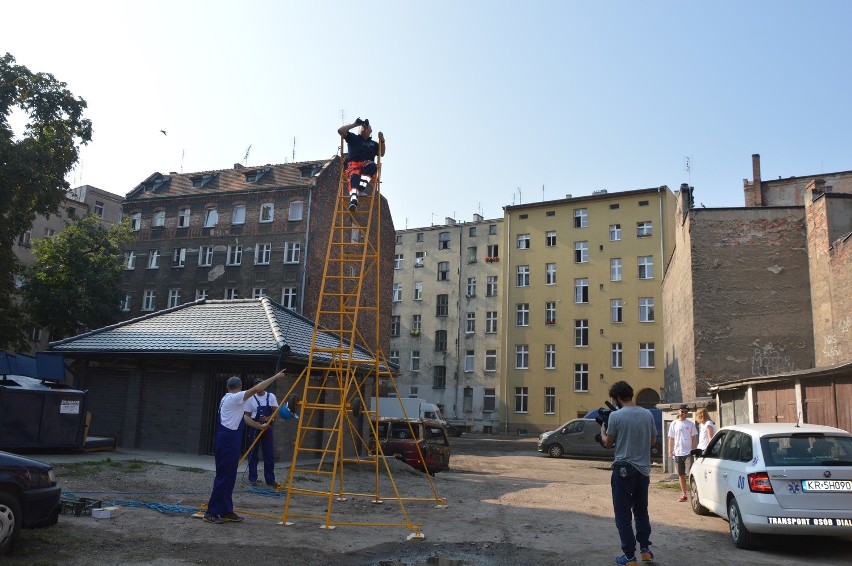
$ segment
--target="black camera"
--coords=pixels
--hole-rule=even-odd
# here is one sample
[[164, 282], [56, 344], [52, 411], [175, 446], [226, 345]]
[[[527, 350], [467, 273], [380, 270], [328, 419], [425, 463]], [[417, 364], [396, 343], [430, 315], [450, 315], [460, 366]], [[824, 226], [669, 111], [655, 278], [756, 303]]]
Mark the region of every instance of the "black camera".
[[[608, 428], [608, 424], [609, 418], [613, 411], [615, 411], [619, 408], [613, 405], [609, 401], [605, 401], [606, 408], [602, 407], [598, 409], [598, 416], [595, 417], [595, 421], [606, 428]], [[600, 433], [597, 433], [594, 438], [600, 445], [605, 447]]]

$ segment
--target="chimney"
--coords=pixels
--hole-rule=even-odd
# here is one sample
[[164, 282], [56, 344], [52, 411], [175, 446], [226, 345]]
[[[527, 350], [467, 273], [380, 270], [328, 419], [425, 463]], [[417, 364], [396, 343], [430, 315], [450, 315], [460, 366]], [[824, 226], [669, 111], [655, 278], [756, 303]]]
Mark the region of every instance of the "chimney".
[[242, 164], [238, 163], [235, 163], [234, 165], [234, 169], [239, 170], [239, 169], [243, 169], [245, 168]]
[[473, 220], [474, 222], [478, 222], [483, 220], [483, 216], [477, 213], [474, 213], [473, 216]]
[[760, 154], [753, 154], [752, 156], [753, 178], [753, 182], [756, 189], [759, 189], [761, 185]]
[[445, 224], [448, 225], [454, 225], [456, 224], [456, 220], [454, 218], [450, 217], [445, 217]]

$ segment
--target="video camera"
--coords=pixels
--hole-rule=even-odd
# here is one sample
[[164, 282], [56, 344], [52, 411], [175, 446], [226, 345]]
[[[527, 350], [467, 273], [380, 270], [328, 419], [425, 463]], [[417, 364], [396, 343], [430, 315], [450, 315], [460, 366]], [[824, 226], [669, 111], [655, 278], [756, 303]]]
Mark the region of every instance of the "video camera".
[[[608, 424], [609, 418], [613, 411], [615, 411], [619, 408], [613, 405], [609, 401], [605, 401], [606, 408], [598, 408], [598, 416], [595, 417], [595, 421], [606, 428], [608, 428]], [[594, 438], [600, 445], [605, 447], [600, 433], [597, 433]]]

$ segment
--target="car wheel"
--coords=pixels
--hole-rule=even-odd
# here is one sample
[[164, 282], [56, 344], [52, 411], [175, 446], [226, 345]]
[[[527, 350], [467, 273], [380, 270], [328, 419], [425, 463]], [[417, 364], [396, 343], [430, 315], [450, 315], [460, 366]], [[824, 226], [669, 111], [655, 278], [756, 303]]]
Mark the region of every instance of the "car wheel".
[[750, 549], [754, 547], [755, 543], [755, 535], [749, 532], [743, 523], [741, 513], [735, 498], [732, 497], [728, 503], [728, 517], [731, 536], [733, 542], [737, 548], [746, 549]]
[[557, 458], [561, 457], [563, 454], [563, 448], [558, 444], [551, 444], [548, 449], [548, 453], [550, 457]]
[[14, 496], [8, 493], [0, 492], [0, 556], [8, 554], [19, 534], [21, 529], [23, 517], [20, 504]]
[[698, 515], [709, 515], [710, 513], [707, 508], [700, 504], [699, 499], [698, 489], [694, 477], [690, 477], [690, 501], [693, 512]]

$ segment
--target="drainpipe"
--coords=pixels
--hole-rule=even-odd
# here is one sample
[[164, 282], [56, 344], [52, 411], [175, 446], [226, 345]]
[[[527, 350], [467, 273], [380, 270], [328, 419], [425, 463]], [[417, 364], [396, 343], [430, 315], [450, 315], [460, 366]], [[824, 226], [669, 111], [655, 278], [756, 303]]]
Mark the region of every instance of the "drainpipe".
[[305, 265], [302, 271], [300, 290], [299, 313], [303, 315], [303, 310], [305, 290], [305, 284], [307, 268], [307, 259], [309, 255], [310, 229], [312, 198], [313, 191], [316, 186], [316, 177], [314, 177], [308, 190], [308, 197], [307, 216], [305, 238], [305, 251], [304, 255], [305, 259]]
[[[508, 298], [510, 285], [508, 279], [510, 277], [509, 258], [509, 246], [511, 230], [511, 215], [509, 213], [505, 228], [505, 239], [504, 250], [507, 268], [501, 271], [505, 272], [504, 279], [504, 313], [502, 319], [501, 327], [505, 324], [508, 329], [508, 311], [509, 305]], [[503, 402], [505, 410], [504, 421], [504, 435], [508, 436], [509, 420], [508, 381], [507, 377], [508, 371], [508, 353], [509, 347], [507, 341], [507, 332], [503, 332], [503, 335], [500, 340], [504, 348], [503, 380]]]
[[462, 249], [463, 239], [463, 225], [458, 230], [459, 235], [458, 274], [457, 313], [457, 319], [459, 322], [457, 326], [457, 333], [455, 337], [456, 347], [456, 366], [454, 374], [455, 378], [454, 412], [455, 418], [459, 418], [459, 407], [461, 406], [459, 402], [459, 391], [462, 381], [459, 374], [462, 370], [460, 355], [460, 351], [462, 343], [462, 332], [463, 324], [466, 324], [466, 319], [462, 322], [461, 315], [461, 299], [463, 286], [462, 281], [462, 270], [464, 254]]

